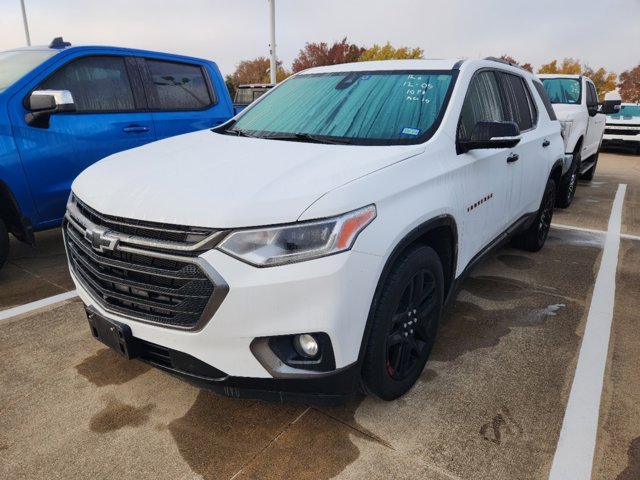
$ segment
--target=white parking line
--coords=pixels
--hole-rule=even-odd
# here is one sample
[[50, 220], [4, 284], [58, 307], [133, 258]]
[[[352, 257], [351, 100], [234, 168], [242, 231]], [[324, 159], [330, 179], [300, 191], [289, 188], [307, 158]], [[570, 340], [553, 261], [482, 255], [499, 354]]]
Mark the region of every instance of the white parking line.
[[549, 480], [590, 480], [598, 426], [599, 412], [614, 306], [616, 273], [621, 234], [620, 234], [623, 202], [627, 185], [619, 184], [610, 216], [601, 262], [594, 288], [573, 383], [568, 401], [557, 447], [549, 476]]
[[23, 305], [0, 311], [0, 322], [7, 320], [13, 317], [52, 305], [78, 296], [76, 290], [65, 292], [65, 293], [53, 296]]

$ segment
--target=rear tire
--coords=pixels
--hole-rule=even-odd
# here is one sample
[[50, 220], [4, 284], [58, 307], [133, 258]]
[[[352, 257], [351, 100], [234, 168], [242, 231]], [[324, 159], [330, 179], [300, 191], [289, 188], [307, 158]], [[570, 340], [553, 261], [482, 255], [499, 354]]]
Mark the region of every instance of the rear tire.
[[599, 153], [594, 154], [594, 161], [593, 165], [588, 171], [584, 173], [581, 177], [583, 180], [591, 181], [594, 177], [597, 165]]
[[7, 229], [4, 221], [0, 218], [0, 269], [3, 266], [8, 256], [9, 250], [9, 238]]
[[512, 243], [514, 247], [533, 252], [539, 251], [544, 246], [550, 229], [553, 213], [553, 207], [555, 203], [556, 187], [553, 179], [549, 179], [546, 186], [539, 210], [532, 224], [524, 232], [513, 238]]
[[556, 201], [556, 207], [563, 208], [569, 207], [572, 202], [575, 195], [579, 174], [580, 156], [579, 152], [574, 155], [574, 158], [570, 168], [561, 179]]
[[380, 299], [375, 308], [372, 328], [364, 358], [362, 374], [363, 390], [384, 400], [392, 400], [401, 396], [411, 388], [420, 376], [432, 349], [441, 317], [444, 293], [444, 280], [442, 264], [436, 252], [428, 246], [417, 246], [404, 254], [396, 263], [384, 284]]

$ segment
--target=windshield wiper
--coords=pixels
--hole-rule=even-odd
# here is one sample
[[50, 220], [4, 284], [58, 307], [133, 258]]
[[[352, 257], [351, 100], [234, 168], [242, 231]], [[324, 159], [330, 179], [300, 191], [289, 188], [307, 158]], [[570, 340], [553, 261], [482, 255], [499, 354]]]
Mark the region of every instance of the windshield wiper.
[[254, 138], [260, 138], [258, 136], [248, 132], [249, 131], [238, 129], [231, 128], [224, 130], [222, 133], [245, 137]]
[[300, 133], [288, 134], [276, 134], [263, 137], [268, 139], [283, 140], [306, 141], [314, 143], [327, 144], [335, 144], [337, 145], [350, 144], [352, 140], [348, 138], [330, 137], [331, 136], [316, 135], [308, 133], [298, 132]]

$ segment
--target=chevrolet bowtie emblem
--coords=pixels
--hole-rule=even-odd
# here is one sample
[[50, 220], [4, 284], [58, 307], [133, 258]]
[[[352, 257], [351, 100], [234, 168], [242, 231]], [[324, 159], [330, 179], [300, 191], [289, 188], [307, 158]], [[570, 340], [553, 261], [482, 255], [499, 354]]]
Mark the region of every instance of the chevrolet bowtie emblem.
[[105, 228], [97, 226], [86, 228], [84, 238], [89, 241], [93, 249], [102, 253], [115, 250], [119, 240], [115, 237], [110, 235], [111, 231]]

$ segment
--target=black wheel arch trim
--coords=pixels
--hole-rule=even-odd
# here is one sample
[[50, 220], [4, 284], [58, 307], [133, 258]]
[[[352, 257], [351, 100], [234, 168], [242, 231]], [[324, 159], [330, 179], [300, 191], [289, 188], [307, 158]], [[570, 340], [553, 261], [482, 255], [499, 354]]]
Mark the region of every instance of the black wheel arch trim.
[[9, 187], [4, 181], [0, 180], [0, 218], [4, 220], [7, 226], [7, 230], [16, 236], [20, 240], [32, 246], [35, 241], [31, 220], [27, 217], [22, 216], [19, 205], [13, 193]]

